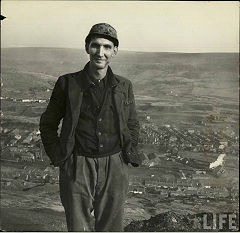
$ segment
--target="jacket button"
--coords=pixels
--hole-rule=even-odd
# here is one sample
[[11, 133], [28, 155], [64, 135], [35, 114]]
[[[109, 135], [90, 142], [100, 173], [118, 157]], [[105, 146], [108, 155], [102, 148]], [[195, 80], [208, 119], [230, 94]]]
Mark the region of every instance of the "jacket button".
[[98, 118], [100, 119], [97, 121], [101, 122], [102, 120], [102, 118]]
[[99, 148], [103, 148], [103, 144], [98, 145], [101, 147]]
[[100, 132], [98, 132], [98, 134], [100, 137], [102, 133]]

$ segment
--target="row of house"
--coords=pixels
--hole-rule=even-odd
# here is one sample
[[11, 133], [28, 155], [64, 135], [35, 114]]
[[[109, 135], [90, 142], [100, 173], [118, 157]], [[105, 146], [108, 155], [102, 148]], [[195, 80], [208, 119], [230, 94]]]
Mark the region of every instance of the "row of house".
[[0, 96], [1, 100], [6, 100], [16, 102], [31, 103], [45, 103], [49, 100], [47, 99], [21, 99], [9, 97], [5, 97], [1, 96], [1, 98]]
[[10, 158], [16, 161], [23, 161], [28, 162], [43, 161], [43, 156], [45, 152], [42, 145], [40, 137], [40, 131], [38, 130], [34, 130], [31, 132], [24, 130], [26, 131], [22, 131], [19, 129], [15, 128], [14, 130], [10, 130], [6, 129], [2, 135], [1, 146], [2, 144], [2, 152], [3, 158], [10, 159]]
[[[169, 152], [177, 154], [179, 150], [188, 150], [198, 152], [211, 152], [215, 153], [217, 152], [221, 152], [226, 149], [233, 140], [228, 136], [223, 137], [221, 132], [216, 133], [212, 131], [206, 132], [201, 132], [195, 129], [178, 129], [170, 125], [166, 125], [156, 128], [152, 127], [152, 124], [144, 123], [141, 128], [139, 142], [143, 144], [155, 144], [160, 146], [161, 151]], [[236, 142], [235, 138], [234, 140], [235, 144]]]
[[129, 193], [134, 194], [143, 194], [141, 195], [148, 194], [154, 194], [166, 197], [172, 197], [183, 196], [181, 197], [195, 196], [200, 199], [205, 198], [235, 198], [236, 195], [231, 193], [230, 191], [223, 187], [213, 188], [211, 186], [197, 187], [185, 187], [183, 188], [179, 186], [178, 187], [174, 189], [168, 188], [161, 186], [145, 186], [138, 184], [131, 184], [129, 188]]

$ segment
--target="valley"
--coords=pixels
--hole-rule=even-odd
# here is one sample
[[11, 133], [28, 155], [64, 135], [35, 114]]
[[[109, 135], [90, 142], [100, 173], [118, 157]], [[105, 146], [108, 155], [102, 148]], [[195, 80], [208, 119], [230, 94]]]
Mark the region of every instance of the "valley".
[[[129, 166], [130, 182], [128, 198], [125, 207], [125, 227], [134, 221], [147, 220], [156, 215], [169, 212], [179, 214], [221, 213], [223, 210], [230, 213], [239, 213], [239, 106], [238, 54], [186, 54], [164, 53], [141, 53], [122, 51], [111, 66], [115, 73], [129, 78], [133, 83], [138, 115], [141, 126], [139, 142], [139, 152], [144, 160], [143, 165], [137, 169]], [[87, 57], [82, 50], [43, 48], [13, 48], [2, 50], [1, 129], [1, 229], [8, 231], [66, 231], [66, 227], [63, 209], [60, 202], [58, 190], [58, 168], [54, 168], [50, 165], [40, 140], [39, 123], [40, 115], [45, 109], [58, 76], [68, 72], [74, 72], [82, 68], [87, 61]]]

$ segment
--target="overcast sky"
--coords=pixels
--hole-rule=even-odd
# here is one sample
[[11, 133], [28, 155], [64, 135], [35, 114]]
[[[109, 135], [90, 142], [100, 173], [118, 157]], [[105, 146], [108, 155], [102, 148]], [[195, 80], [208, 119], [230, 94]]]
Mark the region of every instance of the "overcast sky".
[[2, 0], [1, 5], [1, 14], [7, 17], [1, 24], [1, 47], [53, 47], [84, 48], [84, 40], [92, 25], [101, 22], [105, 22], [110, 24], [115, 27], [118, 32], [120, 43], [120, 50], [168, 52], [239, 52], [239, 5], [238, 1], [226, 2], [169, 2], [155, 1], [151, 2], [137, 1], [19, 1]]

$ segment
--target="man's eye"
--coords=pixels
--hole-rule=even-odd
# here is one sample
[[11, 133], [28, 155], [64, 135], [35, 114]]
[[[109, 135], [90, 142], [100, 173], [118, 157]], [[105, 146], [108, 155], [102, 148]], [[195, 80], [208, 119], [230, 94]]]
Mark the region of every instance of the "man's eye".
[[104, 46], [106, 50], [107, 48], [108, 50], [112, 48], [111, 46], [107, 45]]
[[98, 46], [95, 44], [91, 44], [92, 49], [93, 48], [97, 48]]

